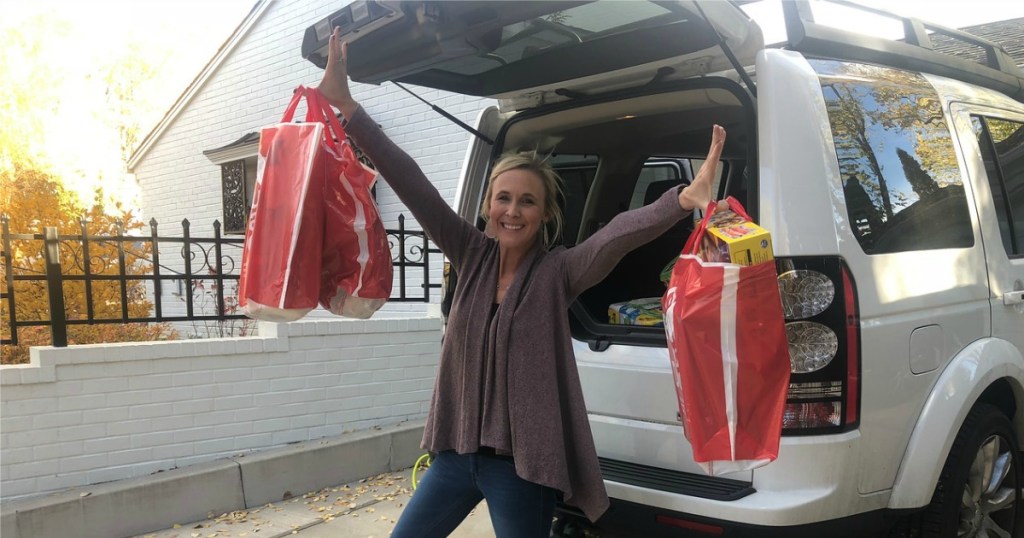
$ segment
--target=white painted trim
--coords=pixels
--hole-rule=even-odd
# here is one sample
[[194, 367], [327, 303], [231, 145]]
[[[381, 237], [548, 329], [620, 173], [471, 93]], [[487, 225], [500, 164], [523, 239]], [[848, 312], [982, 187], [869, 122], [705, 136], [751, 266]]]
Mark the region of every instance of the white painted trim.
[[212, 151], [204, 154], [214, 165], [221, 165], [226, 163], [249, 158], [254, 158], [258, 156], [259, 141], [248, 144], [230, 148], [220, 151]]
[[138, 148], [129, 159], [127, 166], [129, 172], [134, 172], [134, 169], [170, 126], [189, 104], [199, 91], [220, 67], [229, 55], [253, 27], [274, 0], [261, 0], [238, 27], [235, 32], [178, 99], [157, 125], [143, 140]]

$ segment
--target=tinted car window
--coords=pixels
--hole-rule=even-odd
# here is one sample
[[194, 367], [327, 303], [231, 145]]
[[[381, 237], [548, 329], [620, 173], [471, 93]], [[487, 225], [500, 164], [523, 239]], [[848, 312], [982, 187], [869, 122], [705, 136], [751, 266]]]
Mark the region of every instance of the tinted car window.
[[1024, 124], [1012, 121], [974, 116], [972, 120], [985, 166], [999, 225], [1002, 243], [1008, 255], [1024, 255]]
[[550, 163], [561, 179], [564, 197], [559, 200], [563, 213], [563, 222], [562, 243], [567, 246], [571, 246], [576, 243], [584, 206], [595, 176], [599, 160], [598, 156], [570, 155], [561, 154], [551, 157]]
[[634, 209], [647, 204], [666, 190], [667, 185], [675, 186], [682, 183], [684, 177], [682, 167], [683, 161], [676, 162], [649, 162], [642, 168], [628, 208]]
[[885, 67], [826, 60], [809, 60], [818, 75], [826, 105], [841, 173], [848, 213], [854, 235], [866, 253], [873, 254], [944, 248], [965, 248], [973, 245], [973, 230], [952, 141], [938, 94], [920, 74]]

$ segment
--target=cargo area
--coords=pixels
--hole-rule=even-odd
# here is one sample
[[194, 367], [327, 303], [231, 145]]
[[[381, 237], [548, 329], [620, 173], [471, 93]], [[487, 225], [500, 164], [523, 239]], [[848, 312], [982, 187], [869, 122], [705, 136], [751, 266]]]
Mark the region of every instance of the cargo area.
[[[689, 182], [700, 167], [708, 149], [712, 124], [721, 124], [727, 131], [727, 141], [716, 182], [717, 198], [732, 195], [741, 201], [756, 219], [755, 113], [745, 94], [732, 80], [711, 77], [698, 80], [581, 99], [519, 114], [503, 129], [498, 142], [503, 151], [536, 149], [552, 155], [551, 161], [564, 181], [565, 199], [561, 200], [565, 219], [563, 242], [568, 247], [580, 243], [620, 213], [653, 202], [666, 191]], [[664, 329], [657, 323], [660, 313], [650, 311], [664, 291], [663, 270], [680, 253], [700, 214], [693, 219], [684, 219], [661, 236], [629, 253], [603, 281], [582, 294], [571, 308], [573, 336], [599, 350], [613, 343], [665, 346]]]

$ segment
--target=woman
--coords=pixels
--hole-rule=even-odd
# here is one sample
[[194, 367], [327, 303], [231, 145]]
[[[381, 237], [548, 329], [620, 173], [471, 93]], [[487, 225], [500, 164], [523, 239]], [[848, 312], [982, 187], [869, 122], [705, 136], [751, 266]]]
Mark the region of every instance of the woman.
[[547, 247], [561, 224], [556, 173], [535, 155], [519, 154], [501, 158], [492, 171], [482, 210], [488, 229], [483, 233], [454, 213], [410, 157], [389, 140], [350, 95], [347, 78], [347, 48], [336, 28], [330, 40], [327, 66], [320, 90], [331, 104], [340, 109], [348, 121], [347, 130], [455, 268], [460, 277], [449, 318], [430, 411], [421, 445], [437, 455], [392, 533], [392, 538], [448, 535], [482, 499], [486, 499], [497, 537], [548, 537], [557, 494], [594, 521], [606, 510], [608, 502], [585, 409], [570, 338], [567, 308], [582, 291], [601, 281], [628, 251], [657, 237], [697, 207], [706, 207], [711, 197], [711, 184], [726, 135], [717, 125], [707, 160], [690, 186], [671, 190], [650, 205], [621, 214], [587, 240], [570, 249]]

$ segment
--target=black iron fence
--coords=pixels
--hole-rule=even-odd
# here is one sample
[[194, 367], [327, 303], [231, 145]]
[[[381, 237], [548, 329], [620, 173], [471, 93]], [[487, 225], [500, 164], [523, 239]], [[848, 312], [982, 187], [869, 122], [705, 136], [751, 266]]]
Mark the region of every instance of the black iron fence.
[[[247, 319], [238, 308], [236, 296], [243, 237], [222, 236], [220, 221], [213, 222], [214, 237], [191, 237], [189, 220], [183, 220], [181, 237], [159, 236], [156, 219], [150, 220], [150, 235], [127, 235], [121, 224], [114, 235], [91, 235], [85, 218], [79, 222], [80, 232], [74, 235], [59, 235], [56, 227], [41, 227], [41, 233], [10, 233], [8, 217], [0, 215], [4, 285], [0, 289], [0, 303], [7, 326], [0, 337], [0, 344], [18, 345], [18, 328], [50, 326], [52, 346], [65, 347], [68, 343], [68, 326], [77, 325], [177, 322], [221, 322]], [[390, 302], [430, 302], [430, 289], [439, 289], [442, 284], [430, 282], [430, 257], [441, 252], [431, 245], [423, 231], [405, 229], [405, 215], [399, 215], [397, 229], [386, 229], [397, 280]], [[19, 311], [18, 293], [32, 296], [34, 307], [31, 312]], [[65, 296], [72, 287], [82, 300], [73, 307], [65, 304]], [[174, 296], [173, 309], [164, 303], [167, 295]], [[147, 306], [142, 313], [130, 306], [141, 303]], [[410, 288], [418, 288], [418, 293], [411, 295]], [[43, 292], [49, 301], [41, 301]]]

